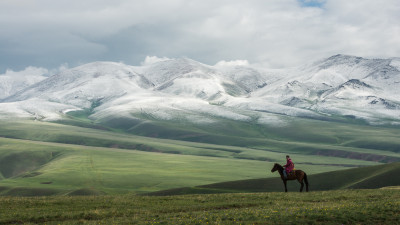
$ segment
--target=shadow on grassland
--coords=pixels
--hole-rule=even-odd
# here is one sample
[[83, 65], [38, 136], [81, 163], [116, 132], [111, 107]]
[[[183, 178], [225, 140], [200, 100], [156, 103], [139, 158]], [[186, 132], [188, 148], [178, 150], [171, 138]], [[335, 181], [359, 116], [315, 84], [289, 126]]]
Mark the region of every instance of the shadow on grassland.
[[[400, 173], [400, 162], [388, 164], [343, 170], [311, 175], [308, 176], [310, 187], [310, 191], [338, 190], [343, 189], [375, 189], [390, 186], [400, 186], [400, 179], [396, 179]], [[194, 187], [189, 187], [173, 189], [155, 192], [147, 194], [146, 195], [164, 196], [171, 195], [196, 194], [227, 193], [241, 193], [264, 192], [280, 192], [284, 191], [283, 184], [279, 176], [274, 178], [267, 178], [243, 180], [219, 183]], [[291, 192], [299, 191], [300, 185], [297, 181], [288, 181], [288, 190]]]

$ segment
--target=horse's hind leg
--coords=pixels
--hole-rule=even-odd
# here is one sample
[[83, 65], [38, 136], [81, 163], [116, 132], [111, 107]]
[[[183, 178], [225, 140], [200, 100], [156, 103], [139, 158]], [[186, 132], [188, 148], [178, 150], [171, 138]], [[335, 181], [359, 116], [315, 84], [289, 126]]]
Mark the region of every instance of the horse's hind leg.
[[298, 177], [297, 179], [300, 184], [301, 184], [300, 191], [301, 193], [303, 190], [304, 185], [303, 178], [302, 177]]
[[303, 181], [299, 182], [301, 183], [300, 192], [302, 192], [303, 191], [304, 183]]

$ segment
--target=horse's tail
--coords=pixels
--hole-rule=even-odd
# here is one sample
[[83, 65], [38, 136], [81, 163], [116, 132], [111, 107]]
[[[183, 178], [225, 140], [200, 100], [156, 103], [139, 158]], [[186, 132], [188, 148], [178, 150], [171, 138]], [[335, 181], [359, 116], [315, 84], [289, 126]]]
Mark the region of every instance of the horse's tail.
[[309, 188], [309, 185], [307, 175], [308, 174], [304, 173], [304, 181], [306, 185], [306, 189], [307, 193], [309, 190], [308, 186]]

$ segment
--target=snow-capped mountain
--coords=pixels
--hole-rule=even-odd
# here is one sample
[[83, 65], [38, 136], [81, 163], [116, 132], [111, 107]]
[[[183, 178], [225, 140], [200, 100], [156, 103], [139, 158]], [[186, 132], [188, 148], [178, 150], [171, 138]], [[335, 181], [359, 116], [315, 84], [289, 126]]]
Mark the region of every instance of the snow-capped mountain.
[[264, 88], [257, 90], [252, 93], [252, 97], [258, 98], [262, 98], [269, 102], [273, 102], [293, 107], [306, 109], [328, 115], [337, 114], [347, 116], [352, 116], [373, 122], [377, 122], [384, 118], [392, 120], [398, 120], [400, 115], [398, 110], [400, 109], [399, 101], [400, 91], [400, 58], [384, 59], [365, 59], [360, 57], [356, 57], [343, 55], [336, 55], [329, 58], [298, 69], [290, 78], [282, 79]]
[[47, 78], [47, 77], [40, 75], [13, 75], [15, 76], [9, 75], [0, 75], [0, 99], [2, 99], [12, 95], [19, 91], [20, 91], [34, 84]]
[[43, 99], [51, 102], [55, 102], [67, 104], [83, 108], [89, 108], [93, 102], [103, 99], [111, 99], [126, 94], [127, 92], [132, 93], [143, 91], [145, 89], [151, 87], [151, 83], [146, 78], [141, 75], [136, 73], [132, 67], [120, 63], [104, 62], [96, 62], [87, 64], [71, 69], [63, 71], [31, 86], [10, 96], [5, 99], [6, 102], [20, 101], [35, 98]]
[[[164, 60], [141, 66], [131, 66], [120, 63], [106, 62], [95, 62], [61, 72], [22, 89], [6, 92], [0, 104], [0, 116], [13, 116], [32, 117], [44, 119], [60, 119], [64, 113], [71, 110], [90, 109], [92, 120], [105, 121], [119, 116], [135, 119], [152, 118], [166, 120], [185, 120], [195, 123], [212, 123], [218, 118], [270, 124], [276, 122], [274, 115], [282, 115], [321, 118], [337, 115], [364, 119], [372, 123], [388, 122], [397, 125], [400, 121], [400, 58], [382, 59], [371, 59], [342, 55], [337, 55], [299, 68], [278, 71], [258, 68], [246, 65], [238, 66], [210, 66], [188, 59], [174, 59]], [[0, 79], [0, 87], [6, 83]]]

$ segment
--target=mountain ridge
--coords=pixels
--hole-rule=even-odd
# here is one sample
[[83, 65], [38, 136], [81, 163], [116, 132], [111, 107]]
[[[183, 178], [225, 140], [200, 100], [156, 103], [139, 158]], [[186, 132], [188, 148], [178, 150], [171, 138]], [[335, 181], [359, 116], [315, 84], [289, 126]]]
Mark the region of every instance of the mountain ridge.
[[[318, 119], [322, 117], [349, 116], [366, 121], [371, 124], [400, 124], [400, 58], [380, 59], [373, 59], [344, 55], [336, 55], [296, 69], [273, 71], [248, 65], [234, 66], [211, 66], [186, 58], [165, 60], [142, 66], [133, 66], [112, 62], [94, 62], [66, 70], [19, 90], [14, 90], [12, 94], [0, 100], [0, 117], [33, 117], [45, 120], [55, 120], [63, 118], [63, 113], [73, 110], [91, 109], [90, 119], [95, 120], [109, 119], [121, 115], [137, 119], [133, 114], [145, 111], [153, 114], [156, 119], [167, 120], [176, 119], [212, 121], [214, 117], [237, 120], [274, 114], [293, 116], [305, 116]], [[48, 105], [46, 109], [41, 108], [41, 105]]]

